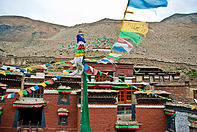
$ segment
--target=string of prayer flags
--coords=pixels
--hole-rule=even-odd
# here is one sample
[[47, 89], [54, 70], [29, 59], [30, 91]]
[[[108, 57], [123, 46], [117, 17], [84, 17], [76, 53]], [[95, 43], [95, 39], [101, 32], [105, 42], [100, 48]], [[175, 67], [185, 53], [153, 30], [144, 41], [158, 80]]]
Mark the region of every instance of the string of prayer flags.
[[121, 55], [122, 54], [119, 54], [111, 53], [106, 56], [108, 57], [105, 57], [101, 60], [103, 61], [107, 61], [113, 63], [117, 62], [117, 61]]

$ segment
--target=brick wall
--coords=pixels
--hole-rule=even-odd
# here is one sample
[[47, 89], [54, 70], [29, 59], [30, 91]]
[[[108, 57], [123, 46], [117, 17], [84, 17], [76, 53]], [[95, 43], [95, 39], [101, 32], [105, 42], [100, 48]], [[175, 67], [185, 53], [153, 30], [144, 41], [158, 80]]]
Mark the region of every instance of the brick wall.
[[[89, 114], [91, 130], [93, 132], [113, 132], [115, 131], [115, 127], [114, 127], [117, 120], [117, 108], [89, 108]], [[80, 110], [78, 107], [78, 127], [77, 131], [80, 132]]]
[[16, 132], [16, 128], [13, 128], [13, 125], [15, 116], [16, 108], [13, 107], [13, 102], [14, 102], [17, 97], [18, 99], [18, 95], [16, 95], [15, 98], [7, 99], [6, 98], [4, 103], [0, 103], [0, 107], [4, 108], [3, 109], [3, 115], [2, 113], [1, 118], [0, 131], [2, 130], [6, 130], [6, 132], [12, 132], [12, 130], [15, 130]]
[[140, 129], [136, 131], [141, 132], [165, 132], [166, 128], [166, 118], [164, 114], [164, 109], [162, 108], [136, 108], [136, 118], [137, 122], [141, 124]]
[[159, 85], [157, 86], [155, 86], [154, 89], [157, 90], [161, 90], [166, 91], [172, 94], [169, 96], [171, 97], [177, 101], [184, 101], [184, 102], [188, 100], [189, 98], [187, 91], [187, 86], [183, 85], [162, 85], [164, 86]]
[[[45, 109], [45, 113], [46, 129], [46, 130], [50, 131], [49, 130], [53, 131], [56, 130], [68, 130], [72, 132], [72, 131], [76, 131], [77, 127], [77, 96], [72, 94], [70, 96], [70, 105], [57, 104], [58, 100], [58, 95], [56, 94], [47, 94], [49, 95], [44, 95], [44, 100], [47, 100], [47, 105]], [[64, 108], [68, 109], [69, 113], [68, 120], [68, 125], [58, 125], [58, 115], [57, 110], [60, 108]]]

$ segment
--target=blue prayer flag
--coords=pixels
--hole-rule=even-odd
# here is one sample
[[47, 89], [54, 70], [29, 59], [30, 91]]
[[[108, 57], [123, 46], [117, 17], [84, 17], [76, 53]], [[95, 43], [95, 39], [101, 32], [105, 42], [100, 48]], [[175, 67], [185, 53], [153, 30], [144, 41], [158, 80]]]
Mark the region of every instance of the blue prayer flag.
[[167, 7], [168, 3], [167, 0], [130, 0], [128, 4], [129, 7], [132, 7], [140, 9], [148, 9], [162, 7]]
[[11, 95], [12, 99], [15, 95], [15, 93], [12, 93]]
[[40, 89], [37, 85], [33, 87], [37, 90]]
[[56, 78], [60, 79], [62, 76], [56, 76]]
[[84, 70], [87, 71], [89, 67], [89, 66], [85, 64], [84, 66]]

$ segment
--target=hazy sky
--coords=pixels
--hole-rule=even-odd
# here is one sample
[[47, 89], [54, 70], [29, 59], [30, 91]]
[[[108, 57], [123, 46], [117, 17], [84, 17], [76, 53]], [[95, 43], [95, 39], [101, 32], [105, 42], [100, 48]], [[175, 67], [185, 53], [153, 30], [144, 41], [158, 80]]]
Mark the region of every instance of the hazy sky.
[[[87, 23], [94, 22], [104, 18], [118, 19], [122, 19], [128, 0], [0, 0], [0, 16], [5, 15], [12, 15], [23, 16], [38, 20], [44, 21], [52, 23], [59, 24], [67, 26], [72, 26], [76, 24]], [[168, 0], [168, 7], [164, 7], [156, 9], [148, 10], [143, 10], [129, 9], [130, 11], [134, 11], [135, 15], [127, 15], [126, 18], [131, 19], [142, 21], [159, 21], [175, 13], [192, 13], [197, 12], [197, 0]]]

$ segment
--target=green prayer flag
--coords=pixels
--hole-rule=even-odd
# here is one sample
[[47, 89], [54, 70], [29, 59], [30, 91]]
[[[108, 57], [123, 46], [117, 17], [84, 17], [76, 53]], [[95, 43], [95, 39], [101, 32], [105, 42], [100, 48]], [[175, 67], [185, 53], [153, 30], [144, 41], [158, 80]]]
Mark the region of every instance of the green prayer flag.
[[102, 75], [102, 73], [103, 72], [99, 71], [100, 75]]
[[81, 132], [91, 132], [90, 123], [89, 116], [88, 101], [87, 89], [88, 89], [87, 79], [87, 75], [84, 71], [83, 73], [83, 105], [82, 112], [81, 127]]
[[50, 84], [50, 82], [48, 81], [44, 82], [47, 84]]
[[11, 74], [11, 72], [9, 71], [5, 71], [5, 73]]
[[120, 31], [119, 36], [119, 37], [124, 38], [128, 38], [132, 40], [133, 40], [133, 42], [137, 45], [142, 41], [142, 37], [138, 34], [131, 32], [124, 31]]
[[23, 94], [26, 95], [28, 94], [26, 90], [23, 90]]

